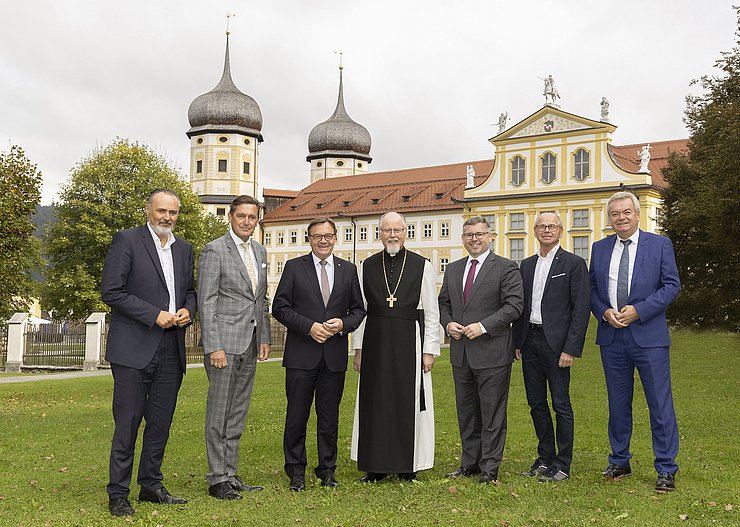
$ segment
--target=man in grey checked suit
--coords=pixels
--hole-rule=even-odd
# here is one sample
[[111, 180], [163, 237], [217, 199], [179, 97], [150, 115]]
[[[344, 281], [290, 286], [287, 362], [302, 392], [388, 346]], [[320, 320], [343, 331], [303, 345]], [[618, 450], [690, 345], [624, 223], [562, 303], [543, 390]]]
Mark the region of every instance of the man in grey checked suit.
[[523, 308], [523, 291], [522, 280], [517, 265], [512, 261], [495, 254], [490, 249], [491, 238], [489, 225], [482, 216], [469, 218], [463, 225], [462, 243], [470, 256], [451, 263], [446, 269], [439, 297], [440, 321], [450, 338], [450, 358], [455, 386], [458, 421], [462, 445], [462, 454], [459, 468], [447, 476], [453, 478], [480, 474], [479, 483], [488, 484], [497, 481], [504, 448], [507, 426], [506, 414], [510, 379], [514, 353], [511, 324], [519, 318]]
[[263, 487], [246, 485], [237, 474], [237, 467], [240, 439], [244, 429], [253, 386], [257, 360], [266, 360], [269, 356], [271, 339], [268, 315], [266, 260], [266, 249], [251, 237], [259, 219], [259, 202], [251, 196], [243, 195], [233, 199], [228, 215], [230, 229], [225, 235], [207, 244], [200, 255], [198, 279], [198, 300], [205, 357], [204, 361], [209, 384], [206, 414], [205, 435], [209, 469], [207, 476], [210, 495], [220, 499], [241, 499], [240, 491], [254, 492]]

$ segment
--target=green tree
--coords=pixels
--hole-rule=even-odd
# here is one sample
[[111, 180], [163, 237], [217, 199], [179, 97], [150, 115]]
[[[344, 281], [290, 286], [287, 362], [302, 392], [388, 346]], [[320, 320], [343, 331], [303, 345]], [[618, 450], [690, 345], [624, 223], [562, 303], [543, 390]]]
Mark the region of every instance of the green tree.
[[717, 76], [705, 76], [695, 82], [704, 90], [701, 95], [687, 97], [687, 107], [684, 120], [690, 132], [688, 152], [683, 155], [673, 154], [663, 172], [670, 185], [663, 196], [664, 216], [663, 227], [665, 234], [673, 240], [683, 288], [682, 292], [670, 311], [672, 321], [690, 325], [694, 327], [728, 329], [737, 332], [740, 321], [740, 273], [737, 268], [740, 257], [740, 8], [736, 8], [738, 27], [735, 46], [731, 51], [723, 53], [715, 65], [722, 73]]
[[33, 235], [35, 228], [32, 217], [40, 200], [42, 177], [36, 165], [32, 164], [19, 146], [11, 146], [7, 152], [0, 152], [0, 314], [0, 320], [5, 320], [14, 312], [27, 310], [31, 298], [36, 292], [36, 284], [32, 278], [32, 272], [41, 266], [39, 243]]
[[42, 302], [46, 309], [53, 309], [55, 318], [82, 318], [92, 312], [108, 310], [100, 297], [101, 274], [106, 253], [115, 232], [144, 224], [146, 220], [145, 200], [152, 189], [164, 187], [174, 190], [180, 198], [181, 208], [175, 233], [193, 244], [197, 256], [204, 244], [226, 232], [226, 225], [212, 215], [205, 212], [187, 182], [163, 159], [146, 146], [123, 139], [118, 139], [105, 147], [97, 150], [77, 164], [60, 193], [60, 203], [55, 207], [56, 221], [45, 236], [45, 245], [50, 264], [50, 269], [43, 289]]

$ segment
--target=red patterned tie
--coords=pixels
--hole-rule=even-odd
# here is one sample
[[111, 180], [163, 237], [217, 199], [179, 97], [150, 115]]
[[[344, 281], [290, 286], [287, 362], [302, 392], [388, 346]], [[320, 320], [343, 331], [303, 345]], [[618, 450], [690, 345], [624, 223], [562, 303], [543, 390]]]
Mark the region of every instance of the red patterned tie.
[[478, 262], [476, 259], [472, 259], [470, 263], [470, 268], [466, 280], [464, 287], [463, 295], [464, 303], [467, 303], [471, 292], [474, 281], [475, 275], [476, 270]]

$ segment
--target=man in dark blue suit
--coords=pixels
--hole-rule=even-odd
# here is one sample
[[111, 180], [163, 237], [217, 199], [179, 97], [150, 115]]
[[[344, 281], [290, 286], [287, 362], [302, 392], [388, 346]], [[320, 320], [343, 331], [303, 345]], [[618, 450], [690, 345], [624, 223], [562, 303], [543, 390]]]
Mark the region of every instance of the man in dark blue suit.
[[110, 481], [106, 489], [109, 495], [109, 510], [113, 516], [131, 516], [135, 512], [128, 499], [136, 439], [142, 418], [146, 420], [137, 480], [141, 488], [138, 500], [168, 504], [184, 504], [186, 500], [172, 496], [162, 484], [161, 466], [175, 408], [177, 396], [186, 366], [184, 338], [185, 328], [195, 314], [196, 298], [193, 283], [193, 248], [188, 242], [171, 234], [180, 210], [180, 200], [172, 190], [158, 188], [150, 194], [146, 205], [147, 225], [115, 233], [106, 257], [102, 277], [102, 300], [112, 308], [105, 358], [110, 362], [114, 380], [113, 411], [115, 426], [110, 455]]
[[639, 230], [639, 201], [631, 192], [617, 192], [607, 202], [607, 213], [615, 234], [593, 244], [590, 269], [591, 289], [591, 311], [599, 322], [596, 342], [600, 347], [607, 388], [609, 408], [608, 434], [612, 449], [604, 476], [614, 479], [631, 473], [629, 447], [632, 430], [632, 405], [634, 382], [634, 368], [638, 370], [649, 408], [655, 458], [654, 465], [658, 475], [655, 488], [659, 491], [675, 491], [675, 475], [678, 469], [675, 459], [678, 451], [679, 437], [672, 396], [669, 353], [670, 339], [666, 318], [666, 310], [680, 292], [680, 283], [672, 243], [668, 238]]
[[273, 316], [288, 328], [283, 361], [286, 372], [286, 393], [288, 402], [284, 434], [285, 470], [290, 479], [290, 490], [296, 492], [305, 490], [305, 471], [307, 463], [305, 443], [307, 423], [314, 398], [316, 402], [318, 462], [315, 473], [323, 486], [334, 488], [338, 486], [335, 476], [337, 449], [339, 406], [342, 397], [348, 360], [348, 334], [359, 326], [366, 314], [355, 264], [331, 255], [336, 239], [336, 226], [328, 217], [319, 217], [310, 222], [307, 229], [312, 252], [286, 262], [273, 302]]

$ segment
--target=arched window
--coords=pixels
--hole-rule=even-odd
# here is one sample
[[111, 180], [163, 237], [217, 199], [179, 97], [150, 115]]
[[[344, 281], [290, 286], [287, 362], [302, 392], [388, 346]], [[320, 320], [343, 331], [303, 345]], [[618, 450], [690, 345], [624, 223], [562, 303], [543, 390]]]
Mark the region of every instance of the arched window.
[[556, 178], [556, 157], [554, 154], [547, 152], [541, 159], [541, 178], [543, 183], [548, 184], [552, 183]]
[[590, 169], [590, 157], [589, 152], [584, 149], [578, 149], [574, 155], [574, 178], [578, 181], [583, 181], [589, 177]]
[[522, 185], [525, 180], [525, 161], [523, 157], [519, 156], [515, 156], [511, 161], [511, 181], [512, 185], [517, 187]]

